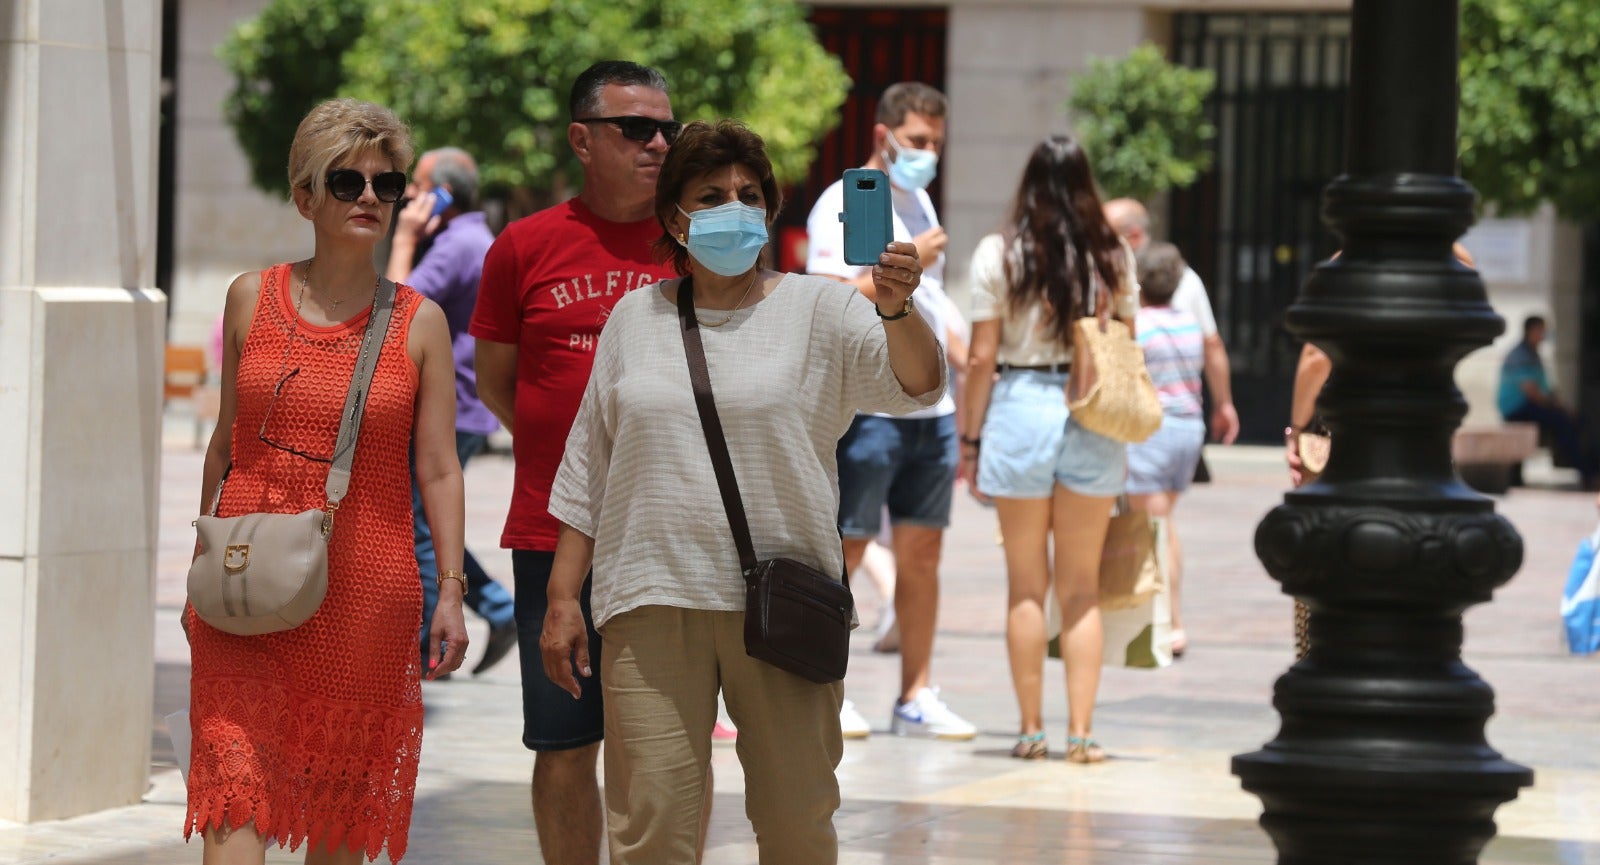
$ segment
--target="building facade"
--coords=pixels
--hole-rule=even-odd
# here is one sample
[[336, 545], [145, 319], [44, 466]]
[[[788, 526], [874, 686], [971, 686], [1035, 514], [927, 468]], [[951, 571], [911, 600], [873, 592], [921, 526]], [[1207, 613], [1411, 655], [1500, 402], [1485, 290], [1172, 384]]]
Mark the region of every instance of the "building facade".
[[[1175, 240], [1206, 279], [1237, 378], [1235, 390], [1249, 440], [1271, 442], [1281, 434], [1298, 343], [1282, 329], [1282, 315], [1313, 265], [1338, 245], [1318, 218], [1320, 189], [1341, 168], [1349, 1], [1345, 0], [957, 0], [937, 5], [916, 2], [832, 0], [810, 10], [821, 39], [842, 58], [857, 83], [837, 128], [823, 144], [812, 179], [794, 191], [777, 235], [782, 260], [795, 260], [806, 214], [816, 194], [841, 170], [864, 162], [875, 96], [889, 82], [915, 76], [945, 89], [952, 106], [946, 153], [933, 193], [951, 237], [947, 271], [952, 295], [964, 302], [967, 262], [979, 238], [997, 227], [1016, 185], [1025, 156], [1040, 137], [1072, 128], [1065, 106], [1075, 78], [1094, 57], [1118, 57], [1145, 40], [1161, 45], [1176, 62], [1216, 70], [1219, 88], [1210, 108], [1218, 130], [1216, 166], [1196, 186], [1153, 203], [1158, 235]], [[177, 8], [171, 282], [173, 341], [207, 345], [227, 286], [237, 273], [306, 254], [309, 235], [291, 206], [249, 187], [245, 162], [220, 109], [231, 80], [214, 54], [231, 27], [265, 5], [265, 0], [166, 0]], [[1462, 363], [1457, 378], [1471, 405], [1468, 423], [1497, 423], [1492, 397], [1500, 358], [1515, 340], [1522, 316], [1542, 311], [1555, 322], [1547, 360], [1554, 376], [1575, 399], [1581, 359], [1579, 283], [1583, 272], [1581, 231], [1542, 212], [1525, 219], [1487, 220], [1464, 239], [1478, 257], [1495, 304], [1508, 321], [1507, 337]]]

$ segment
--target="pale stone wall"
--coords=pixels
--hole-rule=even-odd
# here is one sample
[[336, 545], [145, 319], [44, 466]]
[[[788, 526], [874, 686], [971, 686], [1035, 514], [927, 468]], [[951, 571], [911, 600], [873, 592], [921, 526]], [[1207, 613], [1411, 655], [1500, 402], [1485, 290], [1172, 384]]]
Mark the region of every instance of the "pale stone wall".
[[179, 36], [174, 237], [173, 307], [169, 337], [175, 343], [210, 346], [217, 316], [221, 313], [228, 285], [240, 273], [309, 254], [311, 238], [309, 227], [286, 199], [268, 195], [251, 187], [246, 159], [224, 117], [222, 104], [233, 80], [215, 53], [235, 24], [259, 12], [268, 0], [192, 0], [182, 3]]
[[36, 821], [138, 802], [147, 785], [151, 728], [154, 571], [159, 467], [164, 296], [153, 288], [160, 21], [159, 0], [15, 0], [0, 7], [0, 230], [0, 655], [0, 820]]

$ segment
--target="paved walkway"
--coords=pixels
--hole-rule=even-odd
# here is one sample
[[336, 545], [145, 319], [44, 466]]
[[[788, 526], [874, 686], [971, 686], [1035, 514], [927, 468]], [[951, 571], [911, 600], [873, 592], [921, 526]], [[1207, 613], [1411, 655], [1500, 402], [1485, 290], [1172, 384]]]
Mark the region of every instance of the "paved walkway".
[[[858, 593], [864, 627], [857, 637], [847, 691], [878, 728], [869, 740], [848, 743], [840, 774], [845, 800], [838, 818], [842, 863], [945, 865], [1070, 863], [1202, 865], [1275, 861], [1271, 845], [1255, 825], [1259, 805], [1227, 771], [1230, 755], [1256, 748], [1277, 731], [1269, 705], [1272, 682], [1291, 660], [1290, 603], [1263, 574], [1251, 551], [1254, 526], [1282, 493], [1283, 472], [1275, 449], [1211, 449], [1209, 456], [1217, 482], [1195, 488], [1179, 507], [1178, 523], [1187, 551], [1186, 606], [1192, 650], [1184, 660], [1163, 671], [1106, 670], [1096, 730], [1113, 759], [1095, 767], [1007, 759], [1017, 719], [1003, 650], [1004, 578], [992, 514], [960, 495], [947, 549], [935, 677], [952, 707], [978, 724], [982, 734], [970, 743], [911, 742], [885, 734], [898, 676], [897, 658], [871, 653], [871, 629], [881, 601], [865, 586]], [[1555, 608], [1574, 544], [1596, 524], [1592, 497], [1553, 488], [1517, 489], [1498, 505], [1524, 533], [1528, 553], [1523, 571], [1495, 602], [1469, 613], [1467, 661], [1497, 688], [1500, 713], [1491, 724], [1491, 741], [1509, 757], [1537, 768], [1537, 785], [1498, 813], [1501, 834], [1483, 858], [1494, 865], [1600, 864], [1599, 659], [1573, 659], [1563, 654]], [[510, 660], [484, 676], [426, 685], [427, 728], [408, 863], [527, 863], [539, 861], [527, 803], [531, 755], [521, 748], [517, 664]], [[200, 862], [200, 850], [180, 841], [184, 794], [160, 718], [187, 703], [188, 652], [177, 622], [199, 488], [200, 460], [177, 423], [164, 460], [151, 786], [143, 804], [62, 822], [0, 827], [0, 862], [81, 865]], [[508, 457], [489, 455], [468, 466], [469, 543], [493, 574], [510, 577], [509, 555], [495, 544], [512, 480]], [[709, 865], [755, 862], [753, 838], [743, 815], [741, 777], [732, 747], [718, 746], [714, 758], [718, 789], [707, 858]], [[1058, 661], [1047, 670], [1046, 729], [1058, 750], [1064, 743], [1065, 707]], [[300, 862], [300, 856], [273, 852], [271, 863]], [[1530, 481], [1560, 477], [1533, 466]], [[469, 620], [480, 646], [482, 622]]]

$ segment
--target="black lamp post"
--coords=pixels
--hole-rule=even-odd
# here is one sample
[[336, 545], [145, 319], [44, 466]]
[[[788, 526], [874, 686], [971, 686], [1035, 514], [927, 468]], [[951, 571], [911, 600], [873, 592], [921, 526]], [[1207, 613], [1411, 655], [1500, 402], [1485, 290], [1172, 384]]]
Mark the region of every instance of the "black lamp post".
[[1343, 241], [1341, 257], [1318, 267], [1286, 319], [1291, 330], [1327, 351], [1335, 366], [1319, 403], [1335, 443], [1322, 479], [1289, 495], [1257, 528], [1256, 552], [1273, 578], [1310, 607], [1311, 654], [1278, 679], [1273, 702], [1283, 721], [1278, 736], [1259, 751], [1234, 758], [1234, 771], [1265, 806], [1261, 824], [1275, 842], [1282, 865], [1469, 865], [1494, 833], [1493, 812], [1532, 782], [1531, 770], [1503, 759], [1486, 741], [1483, 728], [1493, 712], [1493, 690], [1461, 661], [1462, 613], [1509, 579], [1522, 563], [1521, 539], [1491, 503], [1462, 485], [1451, 464], [1451, 437], [1467, 408], [1453, 381], [1453, 367], [1468, 352], [1491, 343], [1504, 329], [1476, 272], [1454, 262], [1450, 246], [1472, 223], [1475, 192], [1456, 176], [1458, 0], [1354, 0], [1347, 171], [1324, 192], [1324, 219]]

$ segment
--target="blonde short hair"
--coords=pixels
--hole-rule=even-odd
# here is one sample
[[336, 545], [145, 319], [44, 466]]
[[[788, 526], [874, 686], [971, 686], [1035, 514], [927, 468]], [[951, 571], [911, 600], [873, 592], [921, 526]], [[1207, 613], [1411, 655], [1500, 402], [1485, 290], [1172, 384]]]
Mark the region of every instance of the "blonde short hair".
[[297, 128], [289, 154], [288, 173], [291, 189], [309, 189], [314, 207], [320, 205], [324, 199], [327, 173], [335, 163], [356, 158], [374, 148], [390, 160], [395, 170], [406, 172], [411, 165], [414, 153], [410, 130], [391, 110], [377, 104], [347, 98], [323, 101], [307, 113]]

